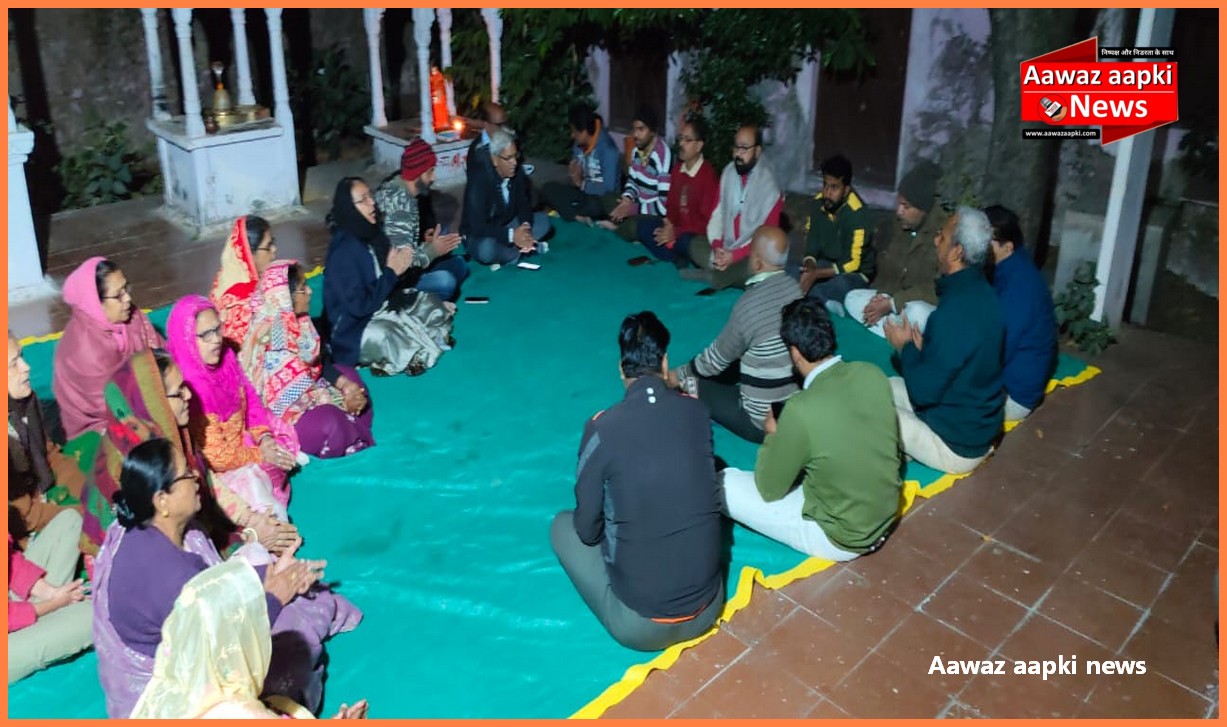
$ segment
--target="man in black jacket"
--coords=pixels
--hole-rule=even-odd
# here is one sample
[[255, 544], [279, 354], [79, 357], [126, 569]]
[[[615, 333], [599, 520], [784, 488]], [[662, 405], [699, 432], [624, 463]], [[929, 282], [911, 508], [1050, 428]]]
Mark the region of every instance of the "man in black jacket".
[[500, 128], [491, 131], [488, 150], [478, 146], [472, 153], [489, 153], [490, 164], [471, 164], [469, 170], [460, 229], [468, 253], [475, 261], [485, 265], [514, 263], [522, 256], [538, 251], [538, 242], [551, 232], [551, 225], [545, 213], [532, 213], [530, 183], [517, 158], [518, 151], [514, 136], [508, 130]]
[[550, 534], [552, 549], [582, 598], [605, 628], [622, 646], [652, 652], [706, 633], [722, 611], [724, 596], [721, 556], [722, 491], [717, 480], [707, 410], [699, 401], [669, 389], [666, 383], [668, 331], [652, 312], [644, 312], [625, 318], [619, 333], [621, 375], [626, 392], [623, 400], [588, 420], [581, 443], [575, 490], [576, 508], [560, 512], [552, 522]]

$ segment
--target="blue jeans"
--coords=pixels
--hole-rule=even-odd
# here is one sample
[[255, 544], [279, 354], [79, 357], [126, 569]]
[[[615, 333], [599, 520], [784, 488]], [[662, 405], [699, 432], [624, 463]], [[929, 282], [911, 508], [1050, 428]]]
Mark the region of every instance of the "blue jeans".
[[446, 301], [454, 301], [458, 298], [461, 284], [469, 275], [468, 265], [461, 256], [449, 253], [434, 260], [424, 271], [414, 287], [421, 291], [433, 293]]
[[663, 218], [648, 216], [640, 216], [637, 222], [636, 237], [643, 245], [651, 255], [662, 261], [673, 262], [679, 267], [688, 267], [690, 263], [689, 252], [690, 243], [694, 234], [686, 233], [677, 235], [673, 247], [669, 247], [657, 244], [653, 236], [656, 230], [663, 226]]

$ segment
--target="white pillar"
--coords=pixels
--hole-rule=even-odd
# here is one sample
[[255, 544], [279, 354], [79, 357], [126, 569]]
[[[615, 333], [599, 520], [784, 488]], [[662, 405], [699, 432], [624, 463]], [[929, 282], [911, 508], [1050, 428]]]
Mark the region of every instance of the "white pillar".
[[[1096, 272], [1100, 284], [1095, 287], [1095, 303], [1091, 317], [1116, 329], [1122, 321], [1125, 302], [1130, 285], [1146, 185], [1153, 148], [1155, 133], [1153, 129], [1115, 142], [1117, 151]], [[1134, 45], [1140, 47], [1166, 46], [1170, 41], [1175, 9], [1143, 8], [1140, 13], [1137, 37]]]
[[679, 121], [674, 104], [674, 100], [681, 90], [680, 80], [682, 68], [682, 56], [676, 52], [671, 52], [667, 58], [666, 63], [666, 90], [663, 109], [665, 118], [665, 134], [666, 144], [670, 140], [675, 139], [679, 130]]
[[795, 86], [803, 120], [809, 139], [813, 139], [816, 121], [817, 100], [819, 85], [819, 74], [821, 55], [817, 54], [813, 59], [804, 62], [795, 79]]
[[607, 125], [609, 121], [610, 97], [610, 54], [606, 49], [594, 47], [589, 49], [589, 57], [594, 67], [590, 77], [594, 77], [594, 89], [597, 100], [597, 111]]
[[421, 137], [430, 144], [436, 143], [436, 136], [434, 132], [430, 88], [429, 46], [434, 18], [433, 12], [428, 8], [414, 8], [412, 15], [414, 26], [414, 35], [418, 61], [420, 97]]
[[10, 292], [19, 289], [32, 289], [43, 284], [43, 275], [35, 232], [24, 165], [34, 145], [34, 133], [17, 124], [11, 104], [8, 108], [8, 150], [9, 155], [8, 192], [8, 286]]
[[167, 108], [158, 30], [157, 8], [141, 8], [141, 13], [144, 30], [151, 85], [152, 105], [152, 117], [160, 121], [169, 120], [171, 116]]
[[449, 118], [456, 116], [456, 108], [453, 85], [451, 78], [452, 56], [451, 39], [452, 14], [450, 9], [440, 8], [435, 11], [440, 26], [441, 46], [441, 60], [443, 68], [448, 75], [446, 82], [446, 93]]
[[278, 125], [283, 129], [284, 174], [292, 175], [294, 184], [292, 205], [300, 202], [298, 183], [298, 164], [294, 124], [290, 102], [285, 61], [285, 55], [282, 28], [282, 8], [265, 8], [269, 37], [269, 46], [272, 69], [274, 104], [274, 116]]
[[491, 101], [499, 104], [501, 81], [501, 38], [503, 27], [503, 22], [500, 9], [495, 8], [482, 8], [481, 13], [487, 26], [490, 52], [491, 80]]
[[231, 17], [234, 37], [235, 59], [235, 71], [238, 88], [238, 106], [254, 106], [256, 102], [254, 98], [248, 52], [248, 44], [245, 25], [245, 9], [239, 8], [231, 8]]
[[192, 48], [191, 35], [192, 8], [173, 8], [171, 12], [174, 23], [177, 40], [184, 97], [184, 110], [187, 137], [199, 137], [205, 135], [204, 123], [201, 113], [201, 102], [199, 92], [199, 87]]
[[383, 127], [388, 125], [383, 88], [382, 56], [380, 52], [380, 42], [382, 17], [386, 9], [380, 8], [365, 8], [363, 12], [368, 48], [372, 105], [372, 126]]

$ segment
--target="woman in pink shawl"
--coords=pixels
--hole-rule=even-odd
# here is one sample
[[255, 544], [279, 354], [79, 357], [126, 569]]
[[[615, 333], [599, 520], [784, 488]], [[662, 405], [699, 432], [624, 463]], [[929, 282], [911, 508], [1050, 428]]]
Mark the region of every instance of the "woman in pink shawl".
[[167, 348], [183, 374], [185, 384], [192, 392], [189, 429], [192, 440], [223, 484], [242, 497], [253, 510], [270, 512], [279, 520], [288, 521], [289, 482], [287, 473], [299, 463], [299, 445], [293, 428], [268, 413], [240, 366], [234, 351], [223, 343], [220, 320], [216, 308], [205, 297], [194, 295], [181, 298], [172, 309], [167, 322]]
[[100, 431], [106, 427], [107, 411], [102, 395], [104, 387], [117, 370], [137, 351], [164, 346], [163, 340], [143, 312], [134, 305], [126, 277], [114, 263], [102, 257], [93, 257], [81, 264], [66, 280], [63, 286], [63, 298], [72, 309], [72, 314], [54, 354], [52, 390], [59, 405], [66, 436], [71, 439], [87, 431]]
[[294, 427], [303, 451], [321, 458], [341, 457], [374, 445], [372, 430], [373, 414], [366, 389], [357, 371], [349, 366], [322, 363], [319, 337], [309, 316], [311, 292], [301, 265], [283, 259], [270, 264], [262, 276], [248, 333], [240, 352], [240, 362], [271, 415]]
[[276, 245], [267, 220], [255, 215], [247, 215], [236, 220], [221, 255], [221, 267], [215, 278], [209, 297], [218, 310], [222, 323], [222, 335], [237, 348], [244, 341], [256, 302], [259, 279], [267, 267], [276, 258]]

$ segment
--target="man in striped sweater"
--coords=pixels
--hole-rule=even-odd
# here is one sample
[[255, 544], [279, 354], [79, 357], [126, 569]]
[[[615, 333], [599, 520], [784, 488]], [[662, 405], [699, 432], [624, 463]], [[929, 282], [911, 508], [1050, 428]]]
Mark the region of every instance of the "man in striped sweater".
[[608, 221], [602, 220], [598, 224], [616, 232], [627, 241], [635, 241], [638, 224], [658, 224], [665, 215], [672, 163], [672, 152], [659, 131], [659, 115], [649, 105], [641, 105], [636, 111], [632, 121], [632, 135], [635, 145], [626, 181], [618, 204], [609, 213]]
[[739, 436], [760, 444], [764, 437], [764, 422], [772, 402], [781, 401], [797, 391], [790, 354], [780, 336], [781, 312], [785, 305], [802, 297], [798, 282], [784, 272], [788, 251], [788, 237], [779, 227], [762, 226], [752, 237], [746, 290], [736, 303], [728, 321], [716, 340], [695, 359], [671, 372], [671, 382], [697, 396], [709, 409], [712, 419]]

